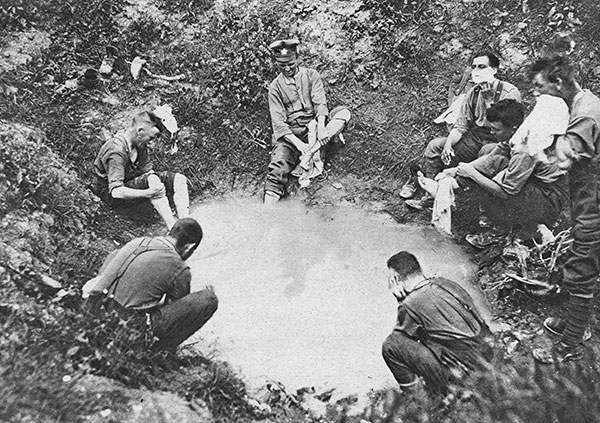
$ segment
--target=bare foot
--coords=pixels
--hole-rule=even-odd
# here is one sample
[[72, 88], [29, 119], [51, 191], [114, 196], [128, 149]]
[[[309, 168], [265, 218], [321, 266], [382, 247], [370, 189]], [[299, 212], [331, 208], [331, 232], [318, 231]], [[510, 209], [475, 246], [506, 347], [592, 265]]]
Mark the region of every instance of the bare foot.
[[418, 182], [421, 188], [435, 198], [437, 192], [438, 186], [438, 182], [432, 179], [425, 177], [423, 173], [419, 171], [417, 175]]

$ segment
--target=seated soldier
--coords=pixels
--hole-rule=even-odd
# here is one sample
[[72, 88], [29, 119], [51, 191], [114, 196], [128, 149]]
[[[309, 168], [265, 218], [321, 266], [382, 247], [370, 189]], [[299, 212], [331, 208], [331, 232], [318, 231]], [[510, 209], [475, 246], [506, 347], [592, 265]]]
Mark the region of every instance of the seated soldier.
[[[501, 170], [508, 164], [510, 153], [509, 141], [518, 128], [522, 124], [524, 117], [524, 109], [521, 103], [512, 99], [503, 99], [492, 105], [487, 111], [487, 119], [486, 124], [489, 128], [490, 133], [494, 138], [496, 142], [487, 144], [482, 147], [479, 153], [480, 158], [489, 154], [490, 157], [480, 160], [476, 160], [476, 167], [486, 175], [492, 177]], [[422, 209], [423, 207], [419, 200], [407, 200], [406, 204], [416, 209]], [[445, 174], [452, 175], [456, 168], [451, 168], [444, 171]], [[430, 189], [426, 189], [427, 195], [431, 197], [429, 193]]]
[[[350, 112], [346, 107], [338, 106], [329, 113], [322, 81], [318, 72], [313, 69], [299, 67], [297, 51], [298, 39], [276, 41], [270, 45], [273, 57], [281, 72], [272, 82], [269, 87], [268, 100], [273, 132], [274, 147], [272, 151], [265, 186], [264, 203], [276, 202], [285, 195], [290, 175], [299, 164], [308, 171], [308, 163], [312, 157], [319, 155], [318, 151], [343, 130], [350, 117]], [[309, 142], [310, 137], [313, 141]]]
[[189, 266], [185, 262], [197, 248], [203, 236], [203, 232], [198, 222], [190, 218], [184, 218], [176, 221], [166, 236], [136, 238], [112, 253], [107, 257], [96, 278], [87, 282], [83, 289], [86, 309], [97, 315], [103, 308], [108, 311], [114, 310], [124, 319], [147, 325], [146, 329], [157, 339], [156, 347], [172, 350], [202, 327], [214, 314], [218, 305], [218, 300], [211, 287], [190, 294], [191, 273]]
[[[565, 131], [568, 120], [568, 109], [547, 97], [540, 100], [530, 115], [510, 139], [510, 151], [508, 159], [506, 155], [506, 146], [501, 143], [489, 153], [470, 163], [461, 163], [455, 168], [447, 169], [437, 178], [452, 177], [456, 179], [456, 187], [469, 187], [477, 190], [480, 202], [488, 218], [498, 226], [510, 229], [518, 224], [526, 233], [531, 234], [541, 225], [550, 226], [555, 223], [566, 202], [567, 185], [566, 172], [548, 160], [543, 151], [553, 143], [555, 136]], [[420, 185], [434, 197], [437, 193], [437, 182], [421, 175], [419, 179]], [[493, 122], [496, 111], [492, 105], [490, 116]], [[543, 113], [550, 109], [554, 112], [549, 114]], [[550, 107], [547, 100], [553, 103]]]
[[[454, 166], [460, 162], [469, 162], [477, 158], [480, 150], [484, 145], [493, 142], [495, 137], [491, 133], [486, 121], [486, 111], [493, 104], [503, 99], [514, 99], [520, 102], [521, 98], [518, 88], [505, 81], [501, 81], [496, 78], [500, 63], [498, 57], [489, 51], [482, 51], [474, 54], [471, 69], [471, 76], [474, 86], [467, 93], [462, 103], [457, 119], [448, 137], [435, 139], [429, 142], [424, 152], [425, 164], [425, 176], [433, 178], [446, 167]], [[410, 178], [399, 193], [402, 198], [411, 198], [417, 190], [415, 178]], [[422, 209], [434, 203], [432, 199], [427, 192], [421, 199], [405, 203], [411, 208]]]
[[382, 352], [384, 360], [402, 389], [410, 388], [418, 382], [418, 376], [423, 379], [428, 390], [443, 394], [447, 393], [451, 373], [456, 377], [481, 366], [493, 353], [485, 339], [492, 334], [476, 308], [471, 296], [461, 287], [453, 281], [441, 277], [429, 278], [424, 276], [420, 265], [415, 256], [405, 251], [392, 255], [387, 264], [389, 271], [389, 289], [398, 301], [397, 324], [393, 331], [383, 343]]
[[182, 174], [165, 171], [155, 173], [148, 156], [148, 148], [158, 136], [162, 127], [162, 121], [151, 112], [143, 112], [136, 115], [128, 128], [103, 144], [94, 162], [94, 169], [96, 177], [94, 192], [105, 202], [110, 205], [125, 208], [130, 207], [132, 202], [143, 200], [149, 200], [166, 224], [167, 228], [171, 228], [176, 220], [171, 210], [169, 199], [173, 200], [179, 219], [189, 216], [189, 197], [186, 177]]

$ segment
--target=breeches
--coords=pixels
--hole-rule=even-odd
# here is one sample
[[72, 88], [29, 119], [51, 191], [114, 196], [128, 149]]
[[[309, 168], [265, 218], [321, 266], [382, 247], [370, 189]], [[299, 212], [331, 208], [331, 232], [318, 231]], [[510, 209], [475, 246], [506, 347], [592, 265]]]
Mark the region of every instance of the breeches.
[[425, 172], [427, 177], [433, 178], [446, 167], [453, 167], [457, 165], [461, 162], [470, 162], [478, 158], [480, 149], [485, 145], [493, 141], [493, 138], [486, 132], [485, 128], [481, 128], [475, 127], [464, 134], [463, 136], [453, 147], [455, 155], [452, 159], [451, 163], [447, 166], [441, 161], [441, 155], [447, 138], [436, 138], [429, 142], [424, 152], [425, 162]]
[[218, 300], [212, 289], [203, 289], [205, 290], [191, 293], [171, 303], [157, 309], [151, 313], [151, 324], [153, 335], [159, 338], [157, 346], [167, 349], [174, 349], [182, 342], [191, 336], [198, 330], [210, 319], [217, 309], [218, 305]]
[[399, 331], [395, 331], [387, 337], [382, 346], [382, 355], [387, 365], [397, 382], [401, 385], [409, 384], [415, 380], [415, 376], [421, 376], [424, 380], [428, 389], [442, 393], [446, 391], [449, 379], [449, 371], [433, 353], [430, 349], [418, 341], [413, 339]]
[[479, 192], [479, 201], [488, 217], [496, 224], [510, 228], [515, 225], [520, 225], [527, 231], [534, 232], [537, 225], [542, 224], [550, 226], [555, 223], [567, 201], [567, 182], [565, 176], [552, 184], [546, 184], [529, 179], [523, 187], [520, 192], [505, 199], [496, 197], [479, 188], [475, 192]]
[[571, 214], [573, 222], [573, 242], [569, 257], [564, 267], [564, 279], [566, 287], [571, 295], [586, 297], [592, 297], [594, 293], [596, 282], [600, 274], [600, 183], [599, 170], [593, 168], [594, 164], [590, 162], [577, 164], [578, 168], [571, 172], [570, 192], [571, 196]]
[[[291, 173], [299, 163], [300, 159], [300, 152], [290, 143], [283, 138], [277, 140], [271, 154], [265, 186], [265, 191], [270, 191], [282, 196], [285, 194]], [[306, 144], [308, 131], [305, 126], [289, 125], [292, 132]], [[329, 118], [329, 122], [326, 126], [326, 129], [329, 133], [330, 125], [337, 115], [343, 112], [349, 114], [349, 110], [341, 106], [333, 109]], [[337, 148], [331, 144], [336, 144], [331, 142], [325, 147], [329, 149]]]
[[[144, 198], [140, 199], [130, 199], [126, 200], [113, 198], [109, 193], [107, 185], [101, 181], [97, 181], [95, 192], [103, 201], [113, 207], [127, 208], [133, 203], [138, 203], [148, 200]], [[176, 173], [167, 171], [154, 172], [165, 186], [166, 194], [169, 199], [173, 199], [174, 189], [174, 182]], [[151, 175], [146, 173], [124, 182], [124, 186], [135, 189], [149, 189], [148, 178]]]

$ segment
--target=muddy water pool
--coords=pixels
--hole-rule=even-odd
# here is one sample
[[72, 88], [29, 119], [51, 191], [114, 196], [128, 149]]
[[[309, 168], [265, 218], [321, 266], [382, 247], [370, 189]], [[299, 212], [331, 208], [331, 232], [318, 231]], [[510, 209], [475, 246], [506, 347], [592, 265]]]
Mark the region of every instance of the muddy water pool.
[[388, 291], [386, 261], [393, 254], [402, 250], [413, 252], [421, 262], [426, 274], [444, 276], [463, 283], [470, 290], [475, 268], [462, 248], [430, 228], [400, 225], [387, 215], [349, 207], [308, 208], [299, 202], [289, 201], [268, 208], [254, 199], [230, 199], [199, 204], [192, 214], [203, 226], [205, 237], [196, 254], [188, 260], [193, 272], [193, 290], [212, 284], [219, 298], [219, 310], [192, 340], [204, 352], [230, 363], [248, 383], [250, 390], [258, 389], [271, 379], [280, 382], [291, 392], [304, 387], [314, 387], [319, 391], [334, 388], [339, 395], [364, 395], [371, 390], [394, 386], [394, 381], [380, 355], [381, 343], [394, 327], [397, 303]]

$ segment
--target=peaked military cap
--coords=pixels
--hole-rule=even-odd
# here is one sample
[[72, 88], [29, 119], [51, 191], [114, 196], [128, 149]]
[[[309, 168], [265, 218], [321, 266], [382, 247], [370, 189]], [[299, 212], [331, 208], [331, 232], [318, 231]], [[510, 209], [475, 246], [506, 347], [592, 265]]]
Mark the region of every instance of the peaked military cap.
[[278, 40], [270, 44], [269, 47], [271, 50], [274, 58], [280, 60], [290, 60], [294, 58], [297, 52], [297, 47], [299, 44], [299, 40], [295, 38], [290, 39]]

